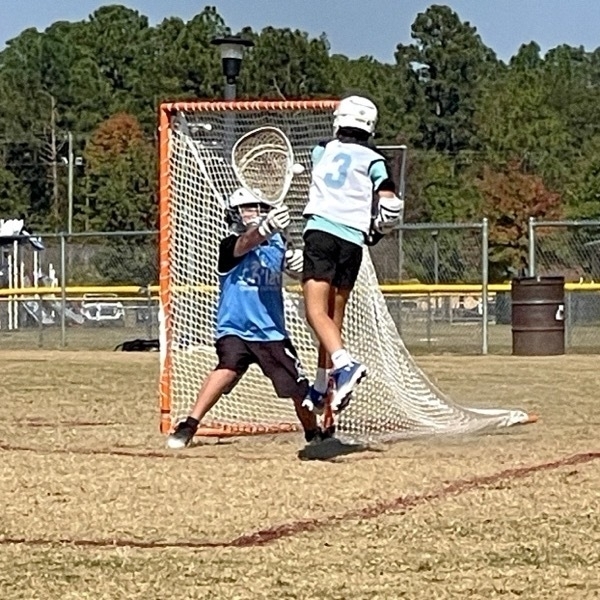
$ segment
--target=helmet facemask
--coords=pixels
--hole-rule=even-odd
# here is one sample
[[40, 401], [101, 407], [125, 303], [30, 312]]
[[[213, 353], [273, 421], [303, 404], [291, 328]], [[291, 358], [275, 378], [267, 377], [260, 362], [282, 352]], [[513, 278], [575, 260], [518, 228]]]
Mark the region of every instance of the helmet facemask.
[[270, 211], [272, 207], [241, 187], [233, 193], [229, 200], [226, 212], [226, 222], [231, 232], [239, 235], [245, 233], [251, 227], [258, 226], [266, 214]]

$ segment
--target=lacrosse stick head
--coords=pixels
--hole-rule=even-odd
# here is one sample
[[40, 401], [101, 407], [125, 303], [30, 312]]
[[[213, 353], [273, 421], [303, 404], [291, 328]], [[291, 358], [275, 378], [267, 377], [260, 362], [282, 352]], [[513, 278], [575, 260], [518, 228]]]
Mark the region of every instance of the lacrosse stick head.
[[232, 149], [232, 166], [237, 177], [242, 186], [267, 204], [274, 206], [283, 202], [291, 184], [294, 173], [294, 156], [292, 147], [288, 138], [278, 127], [264, 126], [250, 131], [238, 139]]

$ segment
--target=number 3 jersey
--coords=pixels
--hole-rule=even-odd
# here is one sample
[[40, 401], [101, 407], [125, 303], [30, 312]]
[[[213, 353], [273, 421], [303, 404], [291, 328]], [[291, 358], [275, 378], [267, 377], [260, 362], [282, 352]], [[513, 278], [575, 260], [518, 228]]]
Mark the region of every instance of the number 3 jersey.
[[344, 142], [336, 139], [329, 142], [324, 146], [317, 146], [313, 151], [313, 162], [312, 179], [309, 191], [309, 200], [303, 212], [304, 217], [320, 217], [336, 223], [368, 234], [370, 229], [373, 193], [389, 176], [385, 160], [383, 156], [368, 146], [351, 142]]
[[218, 272], [220, 283], [220, 295], [218, 301], [216, 335], [217, 339], [227, 335], [235, 335], [247, 341], [278, 341], [289, 337], [285, 327], [285, 318], [282, 288], [282, 277], [285, 253], [285, 242], [280, 234], [276, 234], [241, 257], [234, 256], [234, 247], [239, 236], [232, 234], [222, 240], [219, 247]]

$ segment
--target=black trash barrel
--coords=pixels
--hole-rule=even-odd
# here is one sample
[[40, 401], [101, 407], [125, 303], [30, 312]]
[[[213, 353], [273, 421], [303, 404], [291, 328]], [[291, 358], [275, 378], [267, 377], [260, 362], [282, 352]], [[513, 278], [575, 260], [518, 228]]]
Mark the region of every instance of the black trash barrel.
[[559, 355], [565, 353], [564, 288], [564, 276], [556, 277], [529, 277], [513, 279], [511, 286], [512, 324], [512, 355], [535, 356]]

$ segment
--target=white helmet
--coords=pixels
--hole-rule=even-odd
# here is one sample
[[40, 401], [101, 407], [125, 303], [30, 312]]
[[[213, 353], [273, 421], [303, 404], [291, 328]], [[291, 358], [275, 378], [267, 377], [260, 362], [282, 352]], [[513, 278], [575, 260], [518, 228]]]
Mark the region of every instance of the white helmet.
[[228, 203], [228, 207], [232, 208], [250, 204], [267, 204], [264, 200], [260, 198], [260, 194], [258, 190], [256, 195], [252, 194], [251, 192], [244, 188], [238, 188], [233, 192], [229, 198]]
[[226, 222], [232, 232], [240, 234], [246, 231], [248, 225], [258, 224], [260, 220], [260, 215], [254, 219], [244, 222], [241, 216], [240, 207], [246, 205], [258, 205], [260, 208], [260, 212], [265, 214], [269, 211], [271, 207], [269, 203], [260, 197], [260, 192], [258, 189], [256, 195], [252, 193], [244, 188], [239, 188], [232, 193], [227, 202], [226, 217]]
[[373, 136], [378, 115], [377, 108], [374, 103], [366, 98], [358, 96], [350, 96], [340, 101], [334, 113], [334, 120], [333, 125], [334, 135], [337, 135], [339, 128], [348, 127], [359, 129]]

